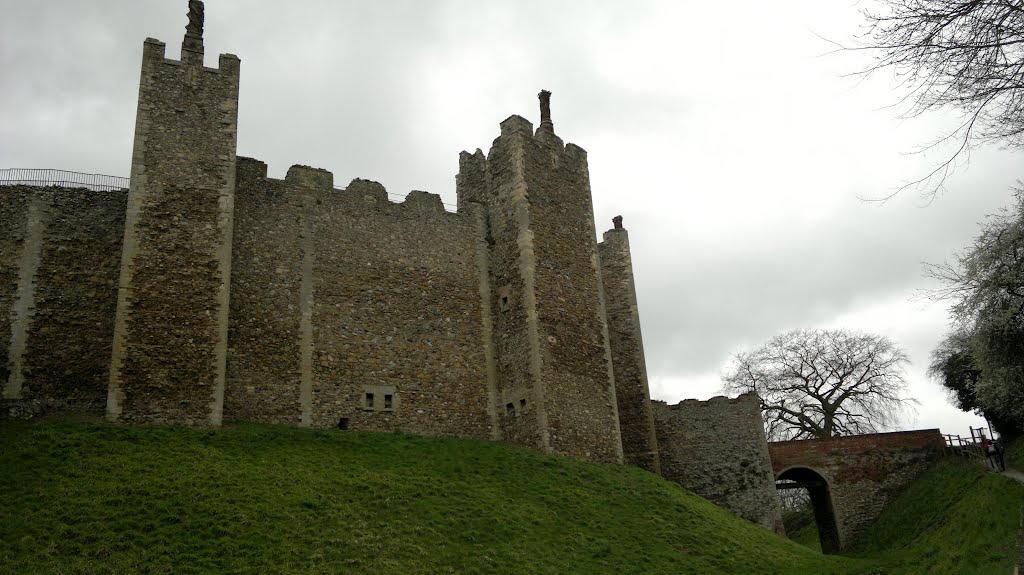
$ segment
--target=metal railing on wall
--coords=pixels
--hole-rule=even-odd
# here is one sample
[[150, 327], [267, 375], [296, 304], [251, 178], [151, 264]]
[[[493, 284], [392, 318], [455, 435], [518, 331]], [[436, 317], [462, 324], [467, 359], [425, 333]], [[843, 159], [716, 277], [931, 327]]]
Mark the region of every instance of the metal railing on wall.
[[0, 170], [0, 186], [24, 185], [35, 186], [56, 186], [72, 188], [84, 188], [96, 191], [105, 191], [128, 190], [130, 178], [108, 175], [83, 173], [53, 169], [38, 169], [8, 168]]

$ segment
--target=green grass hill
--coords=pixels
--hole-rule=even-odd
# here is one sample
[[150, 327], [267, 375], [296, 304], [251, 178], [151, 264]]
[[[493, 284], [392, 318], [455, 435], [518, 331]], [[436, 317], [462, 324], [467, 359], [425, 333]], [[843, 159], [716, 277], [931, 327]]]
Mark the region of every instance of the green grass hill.
[[[912, 571], [916, 541], [937, 545], [954, 535], [957, 526], [938, 523], [962, 518], [931, 513], [886, 523], [898, 532], [922, 533], [918, 538], [898, 537], [896, 547], [869, 542], [856, 557], [827, 557], [741, 520], [666, 481], [635, 468], [587, 463], [494, 443], [467, 440], [236, 424], [217, 430], [141, 428], [89, 423], [0, 423], [0, 573], [454, 573], [650, 573], [755, 574], [998, 573], [994, 571]], [[1004, 497], [964, 504], [1010, 506]], [[927, 547], [934, 558], [947, 556], [941, 548]], [[1024, 492], [1010, 491], [1010, 495], [1024, 501]], [[953, 496], [941, 501], [950, 509]], [[1003, 566], [997, 558], [986, 564]]]

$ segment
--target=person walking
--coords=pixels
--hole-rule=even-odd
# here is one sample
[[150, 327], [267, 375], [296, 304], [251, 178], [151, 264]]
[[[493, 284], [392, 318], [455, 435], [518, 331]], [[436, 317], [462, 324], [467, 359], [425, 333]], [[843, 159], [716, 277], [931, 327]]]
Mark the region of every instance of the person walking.
[[993, 468], [1001, 472], [1006, 470], [1004, 458], [1004, 450], [999, 440], [993, 439], [990, 443], [989, 450], [990, 448], [990, 457], [992, 462]]

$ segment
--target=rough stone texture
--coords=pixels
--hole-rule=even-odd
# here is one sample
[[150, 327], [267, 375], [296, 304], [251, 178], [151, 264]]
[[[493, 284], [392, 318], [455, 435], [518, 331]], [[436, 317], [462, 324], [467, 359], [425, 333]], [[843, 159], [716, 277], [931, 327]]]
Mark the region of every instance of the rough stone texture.
[[[126, 196], [125, 192], [101, 192], [82, 189], [18, 187], [4, 188], [0, 225], [4, 229], [0, 276], [4, 288], [0, 294], [0, 309], [6, 321], [4, 347], [5, 415], [24, 416], [54, 411], [102, 413], [105, 404]], [[20, 350], [11, 350], [12, 338], [21, 340]], [[15, 256], [22, 260], [21, 270], [11, 264]], [[14, 294], [7, 288], [21, 284], [23, 289]], [[24, 266], [28, 254], [33, 265]]]
[[[390, 202], [382, 185], [357, 179], [344, 190], [335, 190], [330, 172], [298, 166], [291, 168], [285, 181], [266, 179], [264, 165], [247, 158], [239, 162], [228, 388], [226, 416], [316, 426], [335, 426], [344, 418], [347, 428], [493, 438], [494, 430], [486, 364], [480, 285], [482, 214], [470, 205], [454, 215], [445, 211], [438, 195], [412, 191], [403, 203]], [[374, 395], [373, 405], [367, 402], [367, 392]]]
[[779, 533], [783, 533], [780, 508], [757, 396], [749, 392], [734, 399], [718, 396], [707, 401], [687, 400], [671, 406], [659, 401], [652, 401], [663, 477], [680, 485], [748, 520]]
[[[522, 224], [529, 216], [521, 177], [513, 184], [509, 172], [514, 168], [511, 161], [493, 165], [504, 184], [500, 191], [491, 187], [491, 168], [481, 150], [472, 155], [463, 152], [460, 157], [460, 169], [457, 179], [458, 204], [461, 209], [476, 202], [487, 206], [487, 242], [490, 246], [489, 288], [486, 302], [493, 318], [496, 410], [500, 437], [508, 441], [547, 450], [549, 446], [544, 409], [541, 402], [543, 387], [539, 385], [539, 355], [537, 351], [537, 329], [531, 260], [520, 257], [520, 246], [532, 252], [532, 235], [522, 232]], [[504, 212], [504, 218], [490, 214], [500, 210]], [[529, 273], [520, 274], [520, 265]]]
[[239, 58], [221, 54], [217, 70], [202, 66], [202, 52], [182, 50], [182, 62], [164, 59], [164, 44], [148, 38], [144, 46], [130, 189], [129, 193], [106, 415], [113, 420], [193, 425], [219, 425], [222, 416], [227, 338], [239, 69]]
[[[45, 199], [34, 199], [29, 189], [20, 187], [0, 190], [2, 201], [0, 205], [0, 316], [3, 322], [0, 339], [0, 383], [3, 387], [2, 399], [9, 400], [20, 399], [23, 383], [23, 371], [20, 365], [24, 354], [25, 337], [31, 310], [31, 282], [34, 271], [30, 269], [23, 272], [22, 267], [32, 267], [33, 254], [25, 252], [28, 241], [30, 213], [37, 212]], [[19, 410], [12, 404], [5, 403], [4, 413], [18, 414]]]
[[[27, 226], [29, 195], [20, 190], [16, 192], [12, 189], [2, 189], [0, 193], [0, 267], [0, 384], [3, 390], [0, 398], [6, 399], [14, 395], [10, 378], [13, 366], [10, 365], [10, 348], [13, 331], [21, 328], [15, 325], [13, 307], [18, 295], [21, 261]], [[8, 414], [8, 407], [6, 403], [2, 414]]]
[[622, 451], [601, 282], [599, 272], [586, 153], [576, 145], [566, 145], [550, 131], [539, 131], [534, 136], [531, 123], [514, 115], [505, 120], [486, 160], [481, 153], [461, 155], [458, 183], [459, 205], [475, 202], [487, 205], [489, 238], [492, 243], [491, 272], [494, 293], [492, 306], [496, 339], [497, 394], [500, 403], [498, 419], [504, 438], [553, 452], [601, 461], [622, 462]]
[[826, 480], [831, 497], [839, 538], [839, 548], [845, 548], [878, 517], [886, 503], [929, 466], [931, 460], [942, 454], [945, 443], [938, 429], [909, 431], [840, 437], [823, 440], [802, 440], [770, 443], [768, 447], [775, 477], [789, 470], [800, 468], [810, 469]]
[[266, 178], [267, 166], [257, 160], [238, 158], [237, 166], [230, 307], [229, 344], [224, 412], [225, 419], [297, 424], [301, 422], [300, 385], [302, 380], [300, 335], [304, 248], [302, 223], [310, 218], [304, 213], [304, 195], [297, 185], [286, 181]]
[[621, 217], [616, 217], [614, 228], [603, 233], [603, 242], [598, 244], [601, 266], [601, 277], [603, 285], [620, 426], [625, 462], [648, 470], [657, 474], [661, 473], [655, 429], [649, 391], [629, 244], [628, 232], [621, 226]]

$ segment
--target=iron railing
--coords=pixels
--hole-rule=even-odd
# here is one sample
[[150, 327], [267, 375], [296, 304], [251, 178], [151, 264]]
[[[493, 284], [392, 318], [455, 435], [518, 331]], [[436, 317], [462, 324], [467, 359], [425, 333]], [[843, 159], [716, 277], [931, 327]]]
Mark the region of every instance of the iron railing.
[[[128, 190], [130, 179], [126, 177], [84, 173], [53, 169], [39, 169], [7, 168], [0, 170], [0, 186], [26, 185], [33, 186], [55, 186], [73, 188], [84, 188], [96, 191], [107, 191]], [[388, 196], [399, 202], [404, 201], [405, 197], [388, 191]], [[441, 202], [447, 211], [456, 211], [457, 207], [453, 204]]]
[[107, 191], [128, 190], [130, 178], [98, 174], [92, 174], [53, 169], [38, 169], [8, 168], [0, 170], [0, 186], [24, 185], [35, 186], [56, 186], [72, 188], [84, 188], [95, 191]]

